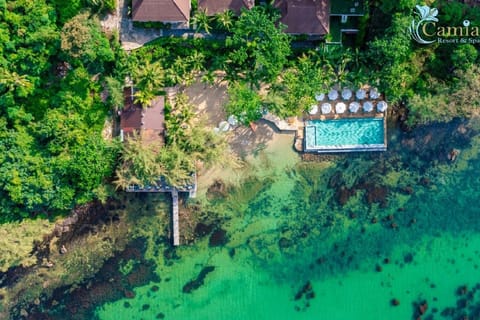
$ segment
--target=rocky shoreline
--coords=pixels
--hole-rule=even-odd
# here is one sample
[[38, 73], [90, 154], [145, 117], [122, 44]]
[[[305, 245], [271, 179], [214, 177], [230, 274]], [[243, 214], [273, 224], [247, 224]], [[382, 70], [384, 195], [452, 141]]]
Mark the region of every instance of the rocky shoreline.
[[[16, 267], [0, 275], [0, 302], [4, 307], [2, 313], [16, 319], [56, 319], [54, 314], [60, 310], [91, 316], [96, 304], [125, 297], [134, 297], [133, 288], [146, 283], [151, 279], [158, 281], [152, 266], [144, 257], [144, 240], [135, 240], [127, 230], [134, 222], [125, 216], [124, 211], [131, 210], [132, 203], [138, 202], [142, 203], [146, 199], [135, 199], [124, 197], [120, 200], [113, 200], [105, 205], [96, 202], [75, 209], [70, 216], [57, 224], [53, 233], [45, 236], [43, 241], [34, 244], [33, 253], [37, 258], [37, 265], [28, 268]], [[412, 195], [420, 188], [432, 188], [428, 175], [411, 185], [399, 185], [394, 188], [383, 183], [381, 178], [393, 168], [407, 165], [420, 172], [438, 164], [455, 163], [458, 153], [469, 146], [469, 140], [479, 133], [468, 126], [466, 121], [456, 120], [446, 124], [434, 124], [409, 131], [393, 130], [390, 134], [389, 151], [383, 154], [319, 157], [314, 161], [344, 161], [346, 166], [357, 157], [370, 158], [374, 160], [383, 159], [364, 176], [380, 177], [376, 179], [351, 181], [345, 178], [340, 170], [336, 172], [328, 180], [328, 186], [334, 193], [332, 206], [344, 207], [359, 191], [364, 195], [364, 200], [367, 205], [389, 206], [389, 197], [392, 192]], [[61, 274], [73, 266], [65, 263], [78, 252], [78, 246], [84, 246], [92, 238], [96, 244], [108, 246], [107, 250], [100, 249], [95, 253], [99, 261], [91, 268], [76, 274], [66, 282], [49, 282], [50, 274]], [[190, 223], [190, 243], [208, 235], [210, 246], [224, 246], [228, 241], [228, 234], [214, 214], [205, 214], [197, 215]], [[206, 194], [210, 201], [226, 198], [231, 190], [222, 181], [216, 180]], [[400, 222], [394, 217], [367, 217], [371, 224], [382, 223], [386, 228], [397, 229], [399, 225], [416, 224], [415, 218]], [[136, 279], [132, 279], [132, 273], [125, 275], [120, 272], [121, 261], [137, 261], [134, 265], [135, 274], [140, 274]], [[213, 270], [215, 266], [210, 266], [186, 287], [189, 292], [201, 284], [206, 275]], [[277, 243], [284, 254], [294, 249], [288, 236], [284, 236]], [[154, 237], [168, 246], [167, 229], [163, 235], [161, 228]], [[143, 209], [148, 212], [154, 210], [153, 204], [144, 204]], [[201, 207], [190, 206], [191, 211], [197, 214], [203, 210]], [[361, 213], [351, 212], [349, 218], [356, 220]], [[82, 301], [80, 308], [69, 303], [72, 301]], [[36, 289], [32, 292], [25, 291], [27, 287]], [[32, 281], [32, 277], [43, 279], [42, 281]], [[116, 236], [112, 237], [112, 229], [116, 229]], [[235, 254], [235, 248], [231, 248], [232, 256]], [[45, 310], [51, 310], [52, 314], [48, 315]], [[248, 245], [252, 246], [256, 242], [250, 241]], [[301, 231], [308, 234], [308, 228]], [[389, 163], [389, 168], [385, 167], [384, 163]], [[75, 263], [82, 261], [73, 259]]]

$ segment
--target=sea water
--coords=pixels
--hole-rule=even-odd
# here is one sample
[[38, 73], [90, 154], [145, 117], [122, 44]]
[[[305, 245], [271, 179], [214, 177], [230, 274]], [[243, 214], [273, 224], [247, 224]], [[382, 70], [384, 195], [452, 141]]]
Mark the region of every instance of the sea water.
[[[477, 140], [467, 149], [463, 150], [454, 163], [431, 164], [414, 170], [405, 163], [396, 165], [392, 159], [380, 156], [343, 158], [313, 163], [301, 163], [289, 148], [271, 146], [252, 161], [254, 174], [261, 178], [259, 191], [251, 195], [239, 185], [235, 194], [211, 205], [213, 209], [217, 208], [225, 219], [222, 225], [230, 240], [222, 247], [209, 247], [207, 237], [191, 245], [178, 247], [176, 251], [179, 259], [167, 264], [162, 255], [157, 256], [157, 271], [162, 281], [135, 288], [135, 298], [115, 301], [99, 306], [95, 314], [101, 319], [178, 319], [187, 320], [334, 319], [414, 319], [423, 312], [422, 319], [457, 319], [466, 315], [471, 319], [479, 319], [480, 285], [480, 166]], [[338, 193], [332, 175], [341, 171], [344, 187], [360, 189], [343, 205], [337, 204]], [[388, 195], [381, 201], [367, 202], [365, 193], [370, 181], [389, 187]], [[208, 265], [215, 269], [206, 275], [203, 285], [189, 293], [182, 292], [184, 285], [196, 277]], [[152, 285], [158, 285], [159, 291], [151, 291]]]

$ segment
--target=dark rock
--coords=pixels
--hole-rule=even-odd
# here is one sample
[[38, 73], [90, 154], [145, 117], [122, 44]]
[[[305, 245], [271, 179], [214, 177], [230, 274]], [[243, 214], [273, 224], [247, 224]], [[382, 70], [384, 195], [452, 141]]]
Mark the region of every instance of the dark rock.
[[457, 295], [459, 295], [459, 296], [467, 294], [468, 291], [468, 287], [465, 285], [460, 286], [457, 290]]
[[455, 309], [450, 307], [449, 307], [442, 310], [441, 315], [441, 316], [446, 317], [453, 317], [455, 313]]
[[125, 302], [124, 302], [123, 306], [124, 304], [124, 308], [130, 308], [131, 306], [131, 304], [127, 301]]
[[200, 222], [195, 226], [194, 233], [196, 237], [203, 237], [211, 233], [213, 229], [213, 225], [208, 225], [201, 222]]
[[383, 260], [384, 264], [389, 264], [390, 263], [390, 259], [388, 258], [386, 258]]
[[307, 281], [297, 293], [295, 294], [294, 299], [297, 300], [301, 299], [305, 294], [306, 298], [307, 299], [312, 299], [315, 295], [313, 292], [313, 288], [310, 281]]
[[367, 184], [366, 187], [366, 200], [368, 204], [378, 203], [382, 205], [381, 206], [385, 207], [387, 204], [387, 198], [389, 191], [389, 189], [385, 186], [381, 186], [377, 185]]
[[300, 291], [296, 293], [294, 297], [294, 301], [295, 299], [296, 301], [301, 299], [303, 295], [303, 292]]
[[225, 245], [228, 241], [227, 234], [225, 230], [221, 229], [216, 229], [211, 235], [209, 241], [209, 245], [210, 247], [221, 246]]
[[214, 271], [215, 267], [213, 266], [208, 266], [204, 267], [196, 278], [190, 281], [186, 284], [184, 285], [183, 290], [184, 293], [190, 293], [195, 290], [197, 289], [204, 284], [204, 280], [209, 273], [213, 271]]
[[282, 237], [281, 239], [280, 237], [279, 244], [278, 242], [280, 248], [284, 249], [290, 247], [292, 245], [292, 241], [291, 240], [284, 237]]
[[133, 291], [129, 290], [125, 290], [124, 293], [125, 298], [132, 299], [135, 297], [135, 293]]
[[315, 293], [312, 291], [308, 292], [307, 291], [306, 298], [308, 300], [315, 298]]
[[467, 299], [461, 299], [457, 300], [457, 308], [463, 309], [467, 307], [468, 307], [468, 303]]
[[404, 255], [404, 262], [407, 263], [411, 263], [413, 260], [413, 255], [412, 253], [408, 253]]
[[428, 305], [426, 301], [425, 301], [421, 303], [420, 304], [418, 308], [419, 312], [419, 313], [423, 315], [424, 314], [425, 314], [428, 309]]
[[329, 180], [328, 187], [332, 189], [335, 189], [343, 185], [344, 184], [343, 173], [340, 171], [336, 171], [331, 177]]
[[230, 258], [233, 258], [235, 256], [236, 252], [235, 248], [231, 248], [228, 253], [229, 253]]
[[431, 182], [431, 180], [430, 179], [426, 177], [422, 177], [419, 182], [419, 184], [425, 187], [426, 187], [430, 186]]
[[373, 224], [376, 224], [378, 221], [379, 220], [375, 217], [374, 216], [371, 220], [372, 225]]
[[160, 314], [159, 312], [156, 316], [156, 319], [164, 319], [165, 318], [165, 314], [160, 312]]
[[377, 272], [381, 272], [383, 270], [381, 266], [377, 264], [375, 268], [375, 269]]
[[228, 192], [227, 188], [224, 182], [220, 180], [215, 180], [213, 184], [209, 187], [206, 194], [208, 199], [218, 198], [222, 198], [226, 196]]
[[159, 289], [160, 288], [156, 285], [154, 285], [149, 289], [153, 292], [157, 292]]
[[410, 186], [406, 186], [402, 188], [400, 188], [400, 192], [407, 195], [412, 195], [414, 193], [414, 189]]
[[142, 307], [142, 311], [145, 311], [149, 309], [150, 307], [150, 305], [148, 304], [144, 304]]
[[338, 204], [342, 205], [341, 206], [345, 205], [348, 201], [350, 197], [354, 196], [356, 192], [355, 191], [352, 187], [352, 189], [349, 189], [343, 186], [339, 188], [335, 194], [335, 198]]
[[177, 255], [176, 250], [174, 247], [167, 247], [164, 251], [164, 258], [167, 260], [177, 260], [181, 258]]
[[400, 301], [397, 299], [395, 298], [391, 300], [391, 304], [392, 306], [396, 306], [400, 305]]

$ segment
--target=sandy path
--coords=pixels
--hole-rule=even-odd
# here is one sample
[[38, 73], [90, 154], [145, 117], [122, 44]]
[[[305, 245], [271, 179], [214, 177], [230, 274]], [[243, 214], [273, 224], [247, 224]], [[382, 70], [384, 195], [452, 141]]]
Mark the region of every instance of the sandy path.
[[[228, 139], [231, 149], [234, 155], [250, 163], [253, 157], [262, 150], [268, 153], [274, 153], [278, 161], [292, 161], [293, 158], [298, 158], [298, 154], [293, 151], [293, 134], [282, 134], [273, 129], [273, 126], [262, 119], [256, 123], [257, 127], [254, 132], [250, 127], [238, 126], [229, 132]], [[217, 127], [220, 122], [226, 120], [227, 116], [223, 108], [224, 104], [228, 102], [227, 87], [226, 82], [219, 82], [212, 86], [208, 86], [198, 81], [196, 83], [186, 88], [185, 92], [189, 97], [192, 104], [197, 108], [196, 113], [206, 120], [208, 126], [212, 128]], [[239, 182], [245, 173], [242, 169], [230, 167], [220, 167], [218, 166], [199, 173], [199, 192], [205, 191], [212, 182], [216, 179], [220, 179], [234, 183]]]

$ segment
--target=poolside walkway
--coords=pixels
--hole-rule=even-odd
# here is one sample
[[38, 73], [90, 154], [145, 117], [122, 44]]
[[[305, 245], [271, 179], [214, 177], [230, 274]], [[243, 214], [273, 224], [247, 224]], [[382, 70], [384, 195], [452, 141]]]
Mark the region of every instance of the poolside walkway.
[[275, 125], [275, 126], [279, 131], [286, 132], [290, 132], [292, 133], [297, 131], [299, 126], [303, 126], [303, 124], [299, 121], [297, 117], [293, 117], [292, 116], [291, 121], [287, 121], [277, 116], [270, 113], [268, 113], [262, 117], [263, 119], [268, 121]]

